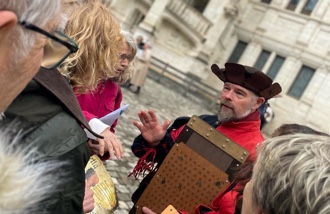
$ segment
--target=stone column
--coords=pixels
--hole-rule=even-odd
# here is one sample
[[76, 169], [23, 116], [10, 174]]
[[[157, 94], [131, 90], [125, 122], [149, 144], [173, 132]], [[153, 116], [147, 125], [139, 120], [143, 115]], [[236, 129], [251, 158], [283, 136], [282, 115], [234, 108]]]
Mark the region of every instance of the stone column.
[[276, 56], [276, 52], [273, 51], [269, 57], [267, 61], [262, 69], [263, 72], [266, 73], [267, 73], [267, 72], [270, 68], [273, 63], [274, 60]]
[[[228, 29], [228, 25], [232, 23], [232, 20], [238, 16], [238, 10], [239, 6], [236, 0], [231, 1], [229, 0], [217, 1], [219, 0], [210, 0], [206, 8], [203, 13], [206, 18], [212, 22], [213, 26], [209, 30], [205, 37], [205, 42], [200, 44], [198, 55], [195, 58], [191, 67], [193, 72], [204, 79], [208, 77], [210, 73], [210, 69], [208, 63], [209, 63], [209, 59], [214, 49], [218, 44], [220, 37], [226, 33], [225, 30]], [[199, 69], [197, 72], [195, 68]]]
[[300, 0], [295, 10], [295, 12], [300, 13], [301, 13], [301, 12], [307, 1], [308, 0]]
[[329, 1], [325, 0], [319, 0], [311, 15], [314, 17], [319, 18], [317, 19], [322, 19], [324, 17], [329, 17], [324, 15], [326, 14], [329, 7]]
[[253, 66], [257, 60], [258, 56], [259, 57], [261, 50], [262, 52], [262, 47], [258, 42], [254, 41], [253, 41], [249, 43], [240, 59], [238, 63], [241, 64], [246, 65]]
[[140, 24], [139, 27], [147, 32], [152, 33], [157, 22], [161, 17], [161, 16], [166, 8], [167, 5], [170, 0], [155, 0], [149, 10], [144, 19]]
[[210, 20], [213, 24], [208, 33], [206, 36], [206, 38], [205, 42], [201, 51], [201, 53], [206, 55], [207, 59], [211, 53], [212, 53], [214, 48], [217, 44], [220, 38], [225, 32], [223, 32], [227, 29], [227, 25], [231, 23], [231, 20], [235, 19], [238, 15], [238, 4], [231, 2], [227, 0], [227, 1], [210, 0], [207, 7], [204, 12], [203, 15]]
[[274, 107], [280, 111], [286, 112], [287, 110], [287, 105], [283, 105], [284, 103], [289, 102], [293, 99], [291, 98], [287, 99], [287, 97], [285, 96], [288, 92], [295, 78], [298, 74], [302, 65], [302, 64], [299, 59], [294, 56], [288, 56], [285, 60], [285, 61], [281, 67], [279, 72], [276, 76], [274, 82], [278, 82], [281, 86], [282, 88], [281, 97], [279, 98], [271, 99], [271, 102]]
[[291, 1], [289, 0], [272, 0], [271, 3], [271, 5], [277, 7], [285, 9], [289, 3]]

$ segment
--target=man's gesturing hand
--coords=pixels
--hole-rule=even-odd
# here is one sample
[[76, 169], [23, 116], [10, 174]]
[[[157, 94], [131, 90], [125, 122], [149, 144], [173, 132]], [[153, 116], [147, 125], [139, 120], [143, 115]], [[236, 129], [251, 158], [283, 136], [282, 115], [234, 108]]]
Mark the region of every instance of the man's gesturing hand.
[[140, 121], [140, 123], [134, 120], [133, 119], [133, 124], [139, 129], [143, 137], [148, 143], [150, 147], [154, 147], [158, 145], [165, 135], [168, 128], [171, 122], [170, 120], [166, 120], [161, 126], [158, 121], [156, 115], [153, 110], [148, 110], [150, 111], [140, 111], [138, 114]]

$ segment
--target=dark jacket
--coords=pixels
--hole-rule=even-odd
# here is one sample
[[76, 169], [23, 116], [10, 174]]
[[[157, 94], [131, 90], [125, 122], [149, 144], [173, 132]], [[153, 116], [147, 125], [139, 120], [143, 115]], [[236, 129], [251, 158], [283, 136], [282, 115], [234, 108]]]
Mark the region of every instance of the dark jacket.
[[1, 125], [12, 124], [14, 120], [18, 128], [11, 131], [17, 134], [20, 130], [22, 134], [22, 141], [26, 146], [31, 145], [36, 148], [42, 158], [49, 160], [56, 160], [65, 161], [69, 164], [64, 165], [59, 173], [65, 173], [63, 180], [58, 188], [58, 192], [54, 193], [49, 197], [54, 203], [46, 207], [42, 204], [39, 206], [43, 208], [43, 212], [65, 214], [77, 213], [81, 214], [83, 210], [82, 204], [83, 202], [85, 182], [85, 174], [84, 169], [90, 157], [90, 151], [88, 147], [86, 135], [82, 127], [90, 128], [89, 127], [81, 111], [71, 87], [66, 79], [56, 70], [50, 70], [41, 69], [32, 81], [30, 81], [26, 87], [8, 108], [5, 112], [5, 119], [0, 122]]

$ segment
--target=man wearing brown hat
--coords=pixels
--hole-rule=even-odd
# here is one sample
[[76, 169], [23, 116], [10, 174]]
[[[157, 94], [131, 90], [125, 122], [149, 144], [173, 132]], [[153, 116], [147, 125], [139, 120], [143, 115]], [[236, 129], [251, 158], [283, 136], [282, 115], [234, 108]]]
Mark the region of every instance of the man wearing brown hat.
[[[220, 95], [220, 107], [218, 115], [203, 115], [199, 117], [205, 121], [232, 140], [239, 144], [250, 152], [250, 159], [254, 156], [256, 145], [264, 140], [260, 128], [260, 114], [257, 108], [267, 100], [282, 92], [279, 83], [274, 83], [268, 76], [254, 68], [233, 63], [226, 63], [224, 68], [220, 68], [215, 64], [211, 66], [212, 71], [218, 78], [224, 82], [224, 85]], [[135, 138], [134, 142], [131, 148], [134, 154], [141, 159], [139, 163], [155, 161], [156, 163], [158, 168], [173, 145], [176, 139], [190, 118], [188, 117], [181, 117], [175, 120], [172, 126], [168, 128], [171, 121], [167, 120], [163, 124], [159, 124], [155, 113], [151, 110], [147, 111], [142, 111], [138, 113], [141, 123], [133, 121], [134, 125], [140, 130], [141, 134]], [[132, 201], [136, 203], [154, 174], [155, 169], [144, 178], [139, 187], [132, 196]], [[230, 206], [231, 210], [234, 207]]]

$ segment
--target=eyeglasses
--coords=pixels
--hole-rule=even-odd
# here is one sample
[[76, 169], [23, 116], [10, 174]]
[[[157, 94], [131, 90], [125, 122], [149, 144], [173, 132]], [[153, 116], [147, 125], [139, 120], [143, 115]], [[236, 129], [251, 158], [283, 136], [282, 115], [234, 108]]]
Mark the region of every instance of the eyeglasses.
[[124, 54], [120, 54], [118, 59], [121, 61], [124, 61], [126, 58], [130, 63], [133, 59], [133, 56], [131, 55]]
[[28, 29], [39, 33], [49, 38], [47, 42], [44, 47], [44, 49], [43, 58], [41, 66], [47, 69], [51, 69], [56, 67], [60, 65], [69, 55], [78, 51], [78, 46], [73, 40], [63, 33], [57, 31], [53, 33], [50, 33], [32, 24], [25, 21], [19, 21], [19, 25], [20, 24]]

